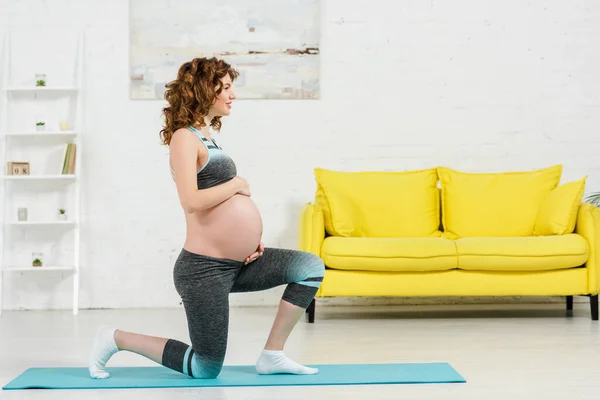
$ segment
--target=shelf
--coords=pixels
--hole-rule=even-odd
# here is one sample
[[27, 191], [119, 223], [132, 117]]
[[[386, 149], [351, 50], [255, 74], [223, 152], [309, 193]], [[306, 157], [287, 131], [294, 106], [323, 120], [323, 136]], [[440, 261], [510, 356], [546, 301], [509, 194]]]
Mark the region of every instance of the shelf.
[[31, 131], [32, 132], [7, 133], [6, 136], [9, 137], [50, 137], [71, 136], [75, 136], [79, 133], [75, 131]]
[[51, 271], [73, 271], [75, 268], [72, 266], [43, 266], [39, 267], [27, 266], [18, 266], [12, 267], [9, 266], [1, 268], [3, 272], [19, 272], [34, 271], [38, 272]]
[[[83, 177], [80, 170], [81, 145], [85, 124], [85, 93], [86, 71], [84, 67], [86, 34], [83, 27], [77, 38], [72, 77], [66, 76], [44, 81], [47, 86], [35, 86], [41, 76], [32, 76], [25, 80], [10, 81], [12, 67], [23, 67], [10, 62], [13, 48], [21, 44], [14, 43], [9, 31], [0, 40], [0, 67], [2, 78], [0, 84], [0, 151], [1, 155], [0, 186], [4, 187], [0, 213], [3, 217], [0, 223], [0, 235], [6, 239], [0, 239], [0, 316], [3, 309], [2, 298], [12, 298], [17, 308], [22, 306], [19, 296], [3, 296], [3, 274], [16, 272], [21, 274], [57, 271], [62, 276], [72, 276], [72, 307], [74, 316], [78, 314], [79, 306], [80, 278], [79, 271], [81, 252], [81, 191], [80, 182]], [[38, 267], [32, 265], [33, 258], [13, 258], [8, 254], [19, 250], [21, 241], [30, 242], [27, 236], [40, 234], [39, 240], [64, 249], [56, 249], [59, 253], [65, 252], [65, 258], [51, 260], [40, 256], [45, 265]], [[27, 198], [32, 201], [31, 208], [34, 204], [47, 205], [57, 199], [54, 194], [72, 197], [72, 201], [64, 199], [44, 213], [31, 215], [27, 221], [18, 221], [17, 215], [7, 211], [7, 206], [17, 199], [28, 204]], [[46, 120], [45, 126], [36, 125], [43, 117], [28, 117], [26, 112], [11, 112], [10, 104], [14, 101], [19, 109], [41, 108], [41, 112], [55, 112], [53, 106], [64, 110], [59, 113], [66, 113], [60, 121], [68, 122], [68, 125]], [[31, 149], [47, 153], [49, 163], [42, 157], [37, 164], [28, 159], [11, 159], [11, 155], [26, 154]], [[10, 162], [29, 162], [31, 170], [9, 169]], [[40, 289], [45, 294], [51, 294], [54, 290], [65, 289], [48, 285]], [[73, 239], [73, 244], [53, 242], [64, 234], [69, 237], [59, 239]], [[65, 215], [59, 215], [58, 208], [67, 206], [74, 211]], [[63, 169], [66, 157], [70, 166], [75, 155], [75, 168]], [[71, 151], [67, 158], [68, 143], [76, 144], [76, 151]], [[71, 68], [62, 60], [58, 60], [57, 68]], [[13, 237], [19, 240], [17, 245], [4, 244]], [[64, 145], [61, 158], [57, 160], [60, 147]], [[8, 175], [27, 171], [30, 175]], [[10, 287], [13, 293], [20, 294], [18, 289]], [[70, 193], [46, 193], [50, 191]], [[12, 192], [22, 192], [15, 196]], [[15, 120], [14, 124], [6, 119]], [[32, 287], [37, 292], [40, 288]]]
[[25, 87], [9, 87], [5, 89], [8, 92], [71, 92], [78, 91], [78, 87], [63, 86], [59, 86], [53, 87], [49, 86], [41, 87], [31, 86], [33, 87], [29, 87], [23, 86]]
[[77, 221], [69, 220], [65, 221], [61, 220], [54, 220], [52, 221], [15, 221], [7, 222], [7, 225], [23, 226], [23, 225], [27, 226], [28, 225], [46, 226], [57, 225], [75, 225]]
[[2, 179], [9, 180], [26, 180], [24, 181], [31, 180], [74, 180], [77, 176], [73, 174], [56, 174], [54, 175], [4, 175]]

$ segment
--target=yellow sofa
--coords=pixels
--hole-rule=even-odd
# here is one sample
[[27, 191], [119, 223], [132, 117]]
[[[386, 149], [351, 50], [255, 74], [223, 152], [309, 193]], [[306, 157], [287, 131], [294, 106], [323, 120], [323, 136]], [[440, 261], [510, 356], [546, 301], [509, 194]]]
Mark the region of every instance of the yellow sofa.
[[[442, 167], [413, 171], [392, 172], [376, 171], [346, 172], [315, 168], [317, 187], [314, 201], [306, 203], [301, 211], [299, 226], [299, 249], [316, 254], [324, 261], [326, 268], [324, 279], [316, 297], [359, 296], [566, 296], [567, 309], [572, 309], [573, 295], [590, 296], [592, 320], [598, 320], [598, 297], [600, 282], [598, 243], [600, 236], [600, 209], [582, 201], [586, 179], [560, 184], [562, 164], [534, 171], [470, 173]], [[314, 322], [315, 306], [314, 300], [307, 312], [309, 322]]]

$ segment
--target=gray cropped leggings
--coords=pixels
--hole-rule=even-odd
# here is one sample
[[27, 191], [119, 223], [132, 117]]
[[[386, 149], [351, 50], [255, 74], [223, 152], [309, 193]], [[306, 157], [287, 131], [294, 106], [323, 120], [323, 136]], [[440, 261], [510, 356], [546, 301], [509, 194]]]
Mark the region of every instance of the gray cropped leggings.
[[229, 317], [229, 293], [259, 291], [287, 284], [282, 299], [292, 304], [306, 309], [314, 297], [322, 281], [324, 274], [324, 264], [320, 258], [311, 253], [289, 249], [265, 248], [263, 255], [248, 265], [241, 262], [191, 253], [183, 249], [175, 264], [173, 271], [175, 287], [182, 300], [187, 317], [191, 346], [174, 339], [168, 339], [163, 352], [162, 365], [195, 378], [214, 378], [218, 376], [222, 368], [227, 345]]

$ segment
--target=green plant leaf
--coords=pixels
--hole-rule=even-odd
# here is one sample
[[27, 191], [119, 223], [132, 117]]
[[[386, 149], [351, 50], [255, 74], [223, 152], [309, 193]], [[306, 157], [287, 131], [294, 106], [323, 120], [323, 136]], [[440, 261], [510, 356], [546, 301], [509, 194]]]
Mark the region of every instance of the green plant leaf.
[[591, 193], [585, 197], [584, 202], [586, 202], [594, 205], [598, 207], [600, 207], [600, 192], [594, 192], [592, 193]]

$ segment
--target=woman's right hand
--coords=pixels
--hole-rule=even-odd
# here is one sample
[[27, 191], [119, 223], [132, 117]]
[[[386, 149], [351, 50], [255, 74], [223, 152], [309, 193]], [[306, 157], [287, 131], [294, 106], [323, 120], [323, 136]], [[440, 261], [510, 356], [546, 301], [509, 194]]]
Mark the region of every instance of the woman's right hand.
[[243, 178], [238, 176], [236, 176], [232, 179], [234, 179], [237, 188], [236, 193], [239, 193], [243, 195], [249, 196], [251, 195], [249, 185], [246, 179]]

